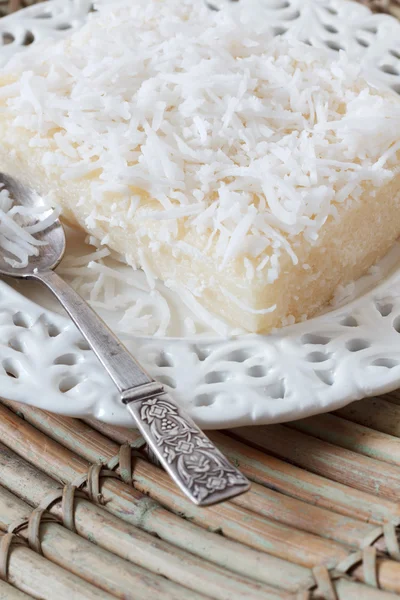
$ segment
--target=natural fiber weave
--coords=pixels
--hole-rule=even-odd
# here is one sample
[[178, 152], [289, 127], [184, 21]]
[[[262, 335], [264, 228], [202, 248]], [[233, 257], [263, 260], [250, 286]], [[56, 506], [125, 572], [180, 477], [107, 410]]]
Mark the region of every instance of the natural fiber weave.
[[[250, 492], [222, 505], [200, 509], [184, 498], [164, 472], [150, 462], [142, 439], [136, 431], [108, 426], [92, 419], [83, 421], [52, 415], [35, 408], [6, 401], [0, 402], [0, 600], [26, 600], [30, 598], [81, 600], [121, 598], [129, 600], [199, 600], [209, 598], [221, 600], [389, 600], [400, 596], [400, 393], [364, 400], [333, 413], [282, 425], [243, 428], [210, 435], [216, 444], [253, 481]], [[400, 16], [400, 0], [362, 0], [373, 10]], [[35, 2], [31, 0], [0, 1], [0, 15]]]

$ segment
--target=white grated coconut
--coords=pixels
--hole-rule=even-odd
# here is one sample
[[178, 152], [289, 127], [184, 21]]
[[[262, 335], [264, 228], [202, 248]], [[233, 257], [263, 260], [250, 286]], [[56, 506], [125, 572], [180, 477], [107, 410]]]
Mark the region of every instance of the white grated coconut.
[[[322, 52], [290, 39], [269, 40], [269, 28], [260, 2], [248, 0], [215, 13], [194, 0], [128, 0], [98, 5], [99, 10], [85, 27], [69, 39], [39, 45], [35, 51], [13, 58], [5, 71], [20, 81], [1, 88], [1, 95], [15, 115], [14, 123], [35, 133], [33, 144], [50, 147], [43, 160], [48, 174], [62, 166], [64, 179], [79, 179], [96, 172], [92, 185], [93, 210], [85, 225], [93, 231], [97, 222], [107, 219], [110, 227], [126, 228], [127, 209], [132, 218], [141, 201], [133, 189], [142, 189], [160, 204], [151, 218], [166, 221], [169, 243], [178, 244], [182, 227], [208, 235], [204, 253], [215, 247], [220, 270], [233, 260], [243, 260], [247, 278], [264, 277], [272, 284], [279, 276], [280, 258], [286, 252], [296, 265], [298, 259], [291, 239], [300, 234], [311, 244], [318, 239], [320, 229], [331, 214], [336, 219], [338, 204], [358, 200], [366, 184], [381, 187], [392, 177], [400, 133], [400, 103], [378, 94], [359, 77], [359, 66], [350, 63], [343, 52], [336, 61], [321, 57]], [[110, 218], [101, 212], [105, 192], [118, 194]], [[140, 258], [150, 280], [154, 280], [143, 254]]]
[[0, 253], [4, 255], [4, 261], [12, 267], [21, 269], [25, 268], [28, 264], [30, 256], [39, 256], [40, 246], [47, 245], [45, 241], [37, 239], [35, 235], [44, 231], [56, 221], [60, 213], [59, 209], [50, 209], [46, 206], [30, 207], [21, 206], [16, 204], [3, 184], [0, 184]]

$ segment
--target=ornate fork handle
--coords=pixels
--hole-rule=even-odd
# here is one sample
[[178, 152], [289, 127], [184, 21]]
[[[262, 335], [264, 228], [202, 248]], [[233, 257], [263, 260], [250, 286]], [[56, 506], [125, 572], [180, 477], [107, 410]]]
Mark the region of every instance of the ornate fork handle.
[[128, 409], [136, 421], [143, 436], [152, 449], [160, 462], [184, 493], [190, 497], [195, 503], [203, 506], [213, 504], [245, 492], [249, 487], [249, 482], [226, 458], [197, 426], [167, 394], [159, 397], [133, 401], [127, 404]]
[[53, 271], [33, 273], [32, 277], [48, 287], [61, 303], [79, 329], [114, 382], [121, 395], [121, 401], [125, 404], [149, 446], [164, 468], [187, 496], [196, 504], [207, 505], [221, 501], [245, 492], [249, 487], [249, 482], [223, 455], [197, 426], [171, 398], [165, 394], [164, 387], [149, 376], [100, 318], [70, 286]]

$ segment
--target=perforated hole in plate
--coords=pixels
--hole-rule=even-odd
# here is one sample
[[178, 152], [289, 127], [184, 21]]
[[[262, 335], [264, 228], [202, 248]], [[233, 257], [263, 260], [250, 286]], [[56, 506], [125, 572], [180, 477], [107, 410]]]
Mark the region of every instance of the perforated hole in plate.
[[247, 374], [251, 377], [258, 378], [265, 377], [268, 373], [268, 369], [263, 365], [254, 365], [247, 370]]
[[2, 366], [6, 375], [15, 379], [18, 379], [20, 375], [20, 366], [18, 362], [12, 359], [6, 359], [2, 361]]
[[382, 358], [377, 359], [372, 362], [372, 366], [383, 367], [389, 369], [399, 366], [400, 363], [397, 360], [385, 357], [386, 358], [382, 357]]
[[61, 332], [60, 328], [53, 323], [46, 323], [46, 327], [49, 337], [53, 338], [58, 337], [61, 333]]
[[24, 39], [23, 37], [22, 45], [25, 46], [31, 45], [35, 40], [35, 38], [32, 32], [31, 31], [27, 31], [25, 34]]
[[24, 351], [23, 346], [21, 342], [17, 337], [14, 337], [9, 340], [8, 345], [10, 348], [17, 352], [23, 353]]
[[295, 11], [289, 15], [286, 15], [284, 20], [291, 21], [298, 19], [300, 16], [300, 12], [297, 10]]
[[327, 47], [328, 47], [333, 50], [337, 51], [344, 50], [344, 47], [339, 43], [333, 40], [327, 40], [325, 43]]
[[331, 370], [317, 370], [319, 371], [315, 371], [316, 376], [325, 384], [331, 386], [333, 385], [334, 381], [334, 379], [333, 374]]
[[157, 379], [159, 382], [172, 389], [174, 389], [177, 387], [177, 383], [176, 382], [173, 378], [166, 375], [157, 375]]
[[358, 326], [358, 322], [357, 321], [353, 316], [349, 315], [346, 315], [340, 322], [340, 324], [347, 327], [356, 327]]
[[337, 15], [338, 13], [338, 12], [335, 8], [331, 7], [325, 7], [326, 12], [327, 12], [332, 15]]
[[62, 378], [59, 384], [59, 389], [61, 393], [66, 393], [72, 390], [76, 387], [83, 381], [83, 377], [80, 377], [76, 375], [67, 375], [66, 377]]
[[361, 351], [370, 347], [370, 342], [364, 339], [360, 339], [356, 338], [356, 339], [349, 340], [346, 344], [346, 348], [351, 352], [357, 352]]
[[72, 28], [72, 25], [68, 23], [62, 23], [58, 25], [57, 24], [56, 29], [60, 31], [64, 31]]
[[273, 8], [280, 9], [285, 9], [290, 7], [290, 3], [286, 1], [282, 1], [284, 2], [279, 2], [273, 6]]
[[272, 32], [274, 36], [282, 35], [286, 33], [288, 29], [281, 26], [277, 26], [272, 28]]
[[364, 26], [360, 28], [362, 29], [362, 30], [370, 33], [376, 35], [378, 31], [376, 26]]
[[85, 339], [81, 339], [83, 340], [78, 341], [76, 345], [77, 347], [78, 348], [83, 351], [89, 351], [90, 349], [90, 347], [88, 343]]
[[393, 309], [393, 304], [391, 303], [375, 301], [375, 305], [378, 311], [381, 315], [382, 317], [386, 317], [391, 314]]
[[302, 336], [301, 341], [302, 344], [307, 345], [305, 344], [318, 345], [326, 345], [330, 342], [331, 338], [326, 336], [310, 333], [311, 334], [306, 334]]
[[224, 382], [231, 378], [231, 376], [230, 372], [226, 371], [213, 371], [206, 374], [205, 378], [205, 382], [209, 384], [218, 383]]
[[31, 327], [32, 323], [32, 322], [29, 316], [21, 312], [18, 312], [13, 315], [12, 319], [15, 326], [27, 329]]
[[395, 318], [393, 322], [393, 328], [394, 328], [396, 332], [400, 333], [400, 318], [399, 316]]
[[324, 24], [324, 26], [325, 30], [329, 32], [329, 33], [336, 34], [338, 33], [338, 29], [330, 24]]
[[78, 355], [71, 353], [69, 353], [56, 358], [54, 361], [54, 365], [60, 365], [71, 366], [75, 365], [80, 361], [80, 357]]
[[380, 69], [381, 71], [391, 75], [398, 76], [400, 73], [398, 69], [392, 65], [385, 64], [380, 67]]
[[164, 352], [163, 352], [159, 354], [158, 353], [154, 359], [155, 364], [159, 367], [163, 368], [164, 367], [170, 367], [174, 365], [170, 356]]
[[195, 406], [199, 407], [203, 407], [210, 406], [215, 402], [215, 396], [211, 394], [207, 394], [203, 393], [205, 394], [199, 394], [199, 395], [195, 397], [194, 402]]
[[269, 397], [273, 399], [283, 399], [285, 396], [285, 384], [283, 380], [279, 380], [279, 381], [264, 387], [265, 394]]
[[362, 38], [358, 37], [356, 37], [356, 40], [359, 45], [365, 48], [368, 48], [370, 45], [370, 43], [366, 40]]
[[393, 84], [395, 85], [391, 85], [392, 90], [398, 94], [400, 95], [400, 84]]
[[210, 353], [210, 351], [206, 348], [201, 347], [194, 345], [191, 348], [192, 351], [197, 357], [201, 362], [207, 359]]
[[393, 49], [389, 51], [392, 56], [400, 60], [400, 48], [399, 50], [395, 50]]
[[48, 19], [52, 17], [52, 14], [49, 12], [45, 12], [38, 14], [33, 18], [40, 19]]
[[251, 352], [241, 349], [238, 349], [231, 352], [227, 355], [226, 360], [230, 361], [231, 362], [236, 362], [240, 363], [244, 362], [249, 358], [252, 356]]
[[319, 363], [324, 362], [330, 359], [331, 358], [331, 354], [322, 352], [314, 351], [316, 352], [309, 353], [306, 357], [306, 359], [310, 362], [315, 363]]
[[4, 32], [0, 35], [2, 36], [2, 41], [3, 45], [8, 45], [14, 42], [15, 40], [15, 36], [9, 32]]

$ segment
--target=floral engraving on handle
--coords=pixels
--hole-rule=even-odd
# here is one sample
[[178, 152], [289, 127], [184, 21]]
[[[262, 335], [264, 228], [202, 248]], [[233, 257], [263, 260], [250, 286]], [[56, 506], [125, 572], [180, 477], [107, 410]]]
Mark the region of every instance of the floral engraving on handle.
[[245, 477], [238, 472], [195, 425], [181, 416], [179, 407], [163, 398], [145, 400], [141, 405], [140, 414], [142, 421], [148, 423], [152, 436], [168, 464], [173, 464], [181, 480], [190, 490], [197, 501], [201, 502], [211, 495], [225, 490], [234, 486], [247, 486], [248, 482]]

